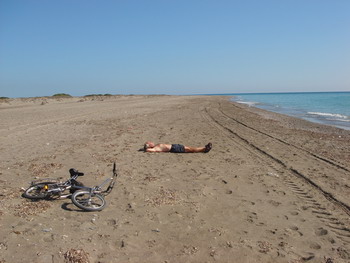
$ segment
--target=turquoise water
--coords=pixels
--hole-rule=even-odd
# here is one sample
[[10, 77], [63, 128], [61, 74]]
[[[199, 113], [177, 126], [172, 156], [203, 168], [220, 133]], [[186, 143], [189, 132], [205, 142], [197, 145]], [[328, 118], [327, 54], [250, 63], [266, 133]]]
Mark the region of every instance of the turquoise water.
[[289, 115], [318, 123], [334, 126], [345, 129], [350, 130], [350, 92], [314, 92], [312, 93], [268, 93], [234, 94], [224, 94], [227, 95], [234, 95], [232, 101], [249, 105], [271, 111]]

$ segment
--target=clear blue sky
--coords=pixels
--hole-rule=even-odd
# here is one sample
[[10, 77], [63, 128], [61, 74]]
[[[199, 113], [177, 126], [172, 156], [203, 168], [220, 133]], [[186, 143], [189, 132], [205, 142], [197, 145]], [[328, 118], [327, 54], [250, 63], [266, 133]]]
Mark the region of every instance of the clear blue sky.
[[216, 93], [318, 91], [350, 91], [350, 0], [243, 0], [237, 1], [209, 0], [115, 0], [111, 1], [75, 0], [0, 0], [0, 96], [16, 97], [48, 96], [58, 93], [66, 93], [76, 96], [81, 96], [94, 93], [129, 94], [193, 94]]

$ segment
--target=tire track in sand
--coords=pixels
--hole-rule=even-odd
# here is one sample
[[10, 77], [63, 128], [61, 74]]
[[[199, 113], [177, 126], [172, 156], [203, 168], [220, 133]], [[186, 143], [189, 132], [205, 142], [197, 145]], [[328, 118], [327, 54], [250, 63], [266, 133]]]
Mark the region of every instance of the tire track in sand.
[[[299, 172], [295, 169], [287, 165], [281, 157], [281, 159], [261, 148], [250, 140], [253, 134], [245, 133], [236, 126], [234, 131], [227, 123], [227, 118], [232, 122], [232, 117], [229, 118], [219, 110], [205, 108], [202, 112], [202, 117], [219, 130], [234, 143], [239, 145], [239, 150], [254, 154], [258, 159], [263, 161], [266, 165], [281, 175], [284, 183], [293, 193], [306, 204], [301, 208], [305, 210], [309, 209], [314, 216], [324, 227], [315, 230], [315, 235], [320, 236], [327, 235], [328, 230], [334, 233], [337, 238], [347, 247], [350, 243], [350, 229], [339, 219], [328, 210], [329, 202], [338, 208], [337, 213], [338, 213], [350, 215], [350, 210], [348, 205], [339, 200], [330, 193], [326, 191], [316, 183]], [[337, 169], [344, 170], [336, 165], [327, 162], [322, 164], [323, 166], [328, 165], [333, 166]], [[315, 158], [314, 153], [307, 156], [303, 158]], [[303, 152], [292, 145], [291, 145], [294, 151]], [[264, 135], [255, 129], [252, 131]], [[324, 161], [316, 158], [319, 163]], [[225, 122], [221, 121], [226, 118]], [[277, 142], [282, 143], [279, 139]], [[235, 122], [239, 125], [243, 124]], [[307, 151], [304, 155], [308, 155]], [[267, 136], [271, 139], [272, 136]]]
[[[346, 213], [350, 215], [350, 206], [346, 197], [350, 196], [350, 189], [347, 184], [341, 182], [342, 179], [346, 183], [350, 178], [350, 173], [346, 171], [338, 165], [327, 162], [315, 157], [315, 155], [283, 142], [254, 129], [252, 129], [238, 122], [232, 117], [228, 117], [219, 109], [209, 112], [207, 108], [205, 112], [213, 121], [230, 133], [236, 136], [247, 145], [282, 166], [296, 176], [301, 178], [320, 192], [329, 200], [333, 202], [343, 209]], [[336, 193], [334, 189], [341, 190]]]

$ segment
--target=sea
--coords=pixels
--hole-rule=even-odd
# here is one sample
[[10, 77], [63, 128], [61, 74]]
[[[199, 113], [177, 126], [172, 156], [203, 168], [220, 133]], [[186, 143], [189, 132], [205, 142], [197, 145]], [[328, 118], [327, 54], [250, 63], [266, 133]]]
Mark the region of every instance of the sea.
[[231, 100], [240, 103], [266, 110], [284, 114], [303, 119], [313, 122], [322, 124], [329, 125], [348, 130], [350, 130], [350, 92], [304, 92], [300, 93], [252, 93], [224, 94], [226, 95], [233, 96]]

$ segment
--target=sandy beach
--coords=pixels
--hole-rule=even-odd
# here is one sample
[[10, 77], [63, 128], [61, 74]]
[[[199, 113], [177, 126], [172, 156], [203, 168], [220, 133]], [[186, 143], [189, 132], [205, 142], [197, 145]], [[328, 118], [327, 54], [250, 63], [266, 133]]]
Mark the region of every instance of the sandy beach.
[[[229, 97], [213, 96], [103, 96], [93, 97], [8, 99], [0, 101], [0, 180], [2, 188], [0, 196], [0, 263], [25, 262], [102, 262], [290, 262], [324, 262], [329, 263], [350, 262], [350, 131], [322, 125], [230, 102]], [[73, 205], [70, 199], [33, 202], [22, 197], [23, 189], [28, 187], [31, 180], [48, 177], [65, 179], [69, 177], [69, 169], [74, 168], [86, 174], [80, 179], [85, 185], [94, 186], [110, 176], [114, 160], [117, 164], [119, 175], [116, 186], [106, 198], [108, 206], [100, 212], [84, 212]], [[179, 143], [190, 146], [203, 146], [210, 141], [214, 148], [208, 153], [184, 154], [160, 153], [146, 153], [138, 151], [147, 140], [163, 143]]]

